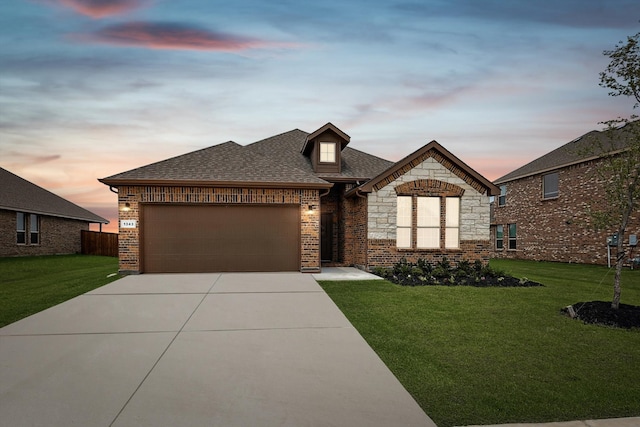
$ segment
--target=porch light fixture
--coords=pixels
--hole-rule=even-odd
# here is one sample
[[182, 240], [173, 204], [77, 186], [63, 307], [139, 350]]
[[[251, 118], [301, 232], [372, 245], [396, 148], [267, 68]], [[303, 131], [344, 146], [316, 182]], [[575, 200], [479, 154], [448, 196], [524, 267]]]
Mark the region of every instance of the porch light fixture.
[[130, 211], [131, 207], [130, 209], [130, 203], [128, 202], [127, 201], [122, 209], [122, 211], [126, 212]]
[[309, 204], [307, 209], [307, 213], [312, 213], [313, 211], [313, 205]]

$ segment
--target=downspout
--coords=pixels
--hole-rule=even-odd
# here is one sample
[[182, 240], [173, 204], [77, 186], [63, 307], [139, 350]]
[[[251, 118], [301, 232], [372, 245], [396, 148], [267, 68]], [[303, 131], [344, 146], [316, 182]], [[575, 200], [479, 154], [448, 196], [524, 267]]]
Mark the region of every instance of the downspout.
[[114, 192], [114, 188], [113, 186], [109, 186], [109, 190], [114, 193], [117, 194], [118, 194], [118, 192], [117, 187], [115, 191]]

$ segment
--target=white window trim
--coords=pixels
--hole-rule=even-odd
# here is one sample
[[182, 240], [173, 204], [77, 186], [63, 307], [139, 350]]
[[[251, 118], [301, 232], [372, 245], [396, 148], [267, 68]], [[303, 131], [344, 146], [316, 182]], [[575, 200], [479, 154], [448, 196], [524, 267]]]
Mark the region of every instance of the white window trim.
[[409, 249], [412, 247], [413, 223], [413, 215], [412, 210], [413, 201], [411, 196], [398, 196], [396, 201], [397, 205], [396, 212], [397, 212], [396, 219], [396, 247], [403, 249]]
[[[335, 142], [321, 141], [319, 144], [319, 159], [320, 163], [326, 163], [335, 164], [337, 161], [337, 145]], [[322, 150], [326, 147], [332, 147], [332, 150]], [[329, 158], [332, 154], [332, 159], [328, 160]]]
[[460, 225], [461, 203], [461, 199], [458, 197], [446, 197], [445, 200], [446, 205], [445, 209], [446, 213], [445, 226], [445, 249], [460, 249]]
[[[461, 207], [462, 201], [461, 197], [413, 196], [399, 195], [396, 199], [396, 248], [401, 249], [430, 250], [439, 250], [460, 249]], [[445, 218], [443, 218], [442, 207], [443, 202], [445, 206]]]
[[418, 196], [416, 201], [417, 205], [417, 232], [416, 249], [439, 249], [441, 238], [441, 197], [428, 197]]

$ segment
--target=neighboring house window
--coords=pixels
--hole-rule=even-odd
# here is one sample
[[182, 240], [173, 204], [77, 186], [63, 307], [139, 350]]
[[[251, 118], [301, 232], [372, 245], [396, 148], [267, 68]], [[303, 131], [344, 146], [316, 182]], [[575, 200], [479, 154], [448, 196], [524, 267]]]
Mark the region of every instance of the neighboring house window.
[[423, 249], [432, 249], [440, 247], [440, 197], [417, 197], [417, 247]]
[[26, 216], [25, 214], [21, 212], [17, 212], [17, 244], [26, 244]]
[[320, 142], [320, 162], [327, 163], [336, 163], [336, 144], [332, 142]]
[[543, 192], [543, 199], [546, 199], [558, 197], [558, 183], [559, 181], [558, 172], [547, 174], [542, 176]]
[[[460, 237], [460, 198], [456, 197], [447, 198], [418, 196], [397, 196], [396, 247], [403, 249], [411, 248], [424, 249], [441, 249], [441, 236], [444, 231], [444, 248], [449, 249], [459, 249]], [[443, 219], [441, 205], [444, 201], [445, 216]], [[413, 212], [416, 212], [416, 218], [414, 223]]]
[[496, 226], [496, 249], [503, 249], [504, 245], [504, 226], [501, 224]]
[[460, 207], [460, 198], [454, 197], [447, 197], [446, 200], [445, 243], [445, 248], [450, 249], [460, 248], [459, 247]]
[[509, 246], [508, 249], [516, 249], [517, 247], [516, 243], [517, 233], [517, 229], [516, 224], [508, 224], [508, 242]]
[[409, 248], [413, 245], [411, 244], [412, 230], [412, 196], [397, 196], [397, 231], [396, 244], [398, 248]]
[[505, 185], [501, 185], [500, 188], [500, 194], [498, 198], [498, 206], [505, 206], [506, 204], [506, 196], [507, 186]]
[[38, 215], [32, 214], [31, 214], [29, 218], [30, 239], [30, 243], [35, 245], [39, 244], [39, 220]]

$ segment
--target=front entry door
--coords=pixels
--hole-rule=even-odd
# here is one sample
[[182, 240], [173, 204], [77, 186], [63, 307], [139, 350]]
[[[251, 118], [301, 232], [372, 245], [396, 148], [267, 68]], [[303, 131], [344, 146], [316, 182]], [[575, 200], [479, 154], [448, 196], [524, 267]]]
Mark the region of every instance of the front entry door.
[[321, 261], [333, 261], [333, 214], [329, 213], [323, 213], [321, 216]]

